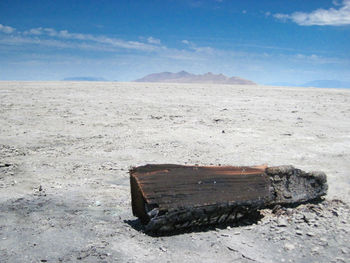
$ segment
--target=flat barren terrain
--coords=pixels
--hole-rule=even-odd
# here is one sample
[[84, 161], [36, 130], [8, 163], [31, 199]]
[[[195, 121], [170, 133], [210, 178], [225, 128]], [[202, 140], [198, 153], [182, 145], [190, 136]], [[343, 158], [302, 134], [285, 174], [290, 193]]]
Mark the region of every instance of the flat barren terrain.
[[[350, 254], [350, 90], [195, 84], [72, 82], [0, 82], [0, 262], [238, 262], [349, 262]], [[132, 217], [128, 168], [149, 163], [162, 163], [216, 165], [277, 165], [290, 164], [305, 171], [316, 170], [324, 171], [328, 175], [329, 190], [324, 202], [289, 208], [266, 209], [261, 211], [263, 217], [255, 222], [245, 222], [238, 226], [221, 227], [169, 236], [152, 237], [142, 232], [136, 218]]]

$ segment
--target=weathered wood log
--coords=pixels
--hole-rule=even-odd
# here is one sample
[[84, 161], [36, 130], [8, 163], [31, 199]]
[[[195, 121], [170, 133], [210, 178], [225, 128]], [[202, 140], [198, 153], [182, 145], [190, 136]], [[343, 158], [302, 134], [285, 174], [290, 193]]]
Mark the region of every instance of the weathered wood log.
[[158, 233], [184, 229], [189, 227], [227, 223], [238, 221], [245, 216], [255, 212], [264, 207], [278, 204], [282, 205], [299, 203], [308, 201], [324, 196], [328, 190], [326, 176], [323, 172], [314, 172], [308, 173], [290, 166], [266, 167], [267, 166], [245, 167], [223, 166], [187, 166], [168, 164], [159, 165], [147, 165], [134, 168], [130, 170], [130, 178], [132, 205], [133, 214], [139, 218], [147, 231]]

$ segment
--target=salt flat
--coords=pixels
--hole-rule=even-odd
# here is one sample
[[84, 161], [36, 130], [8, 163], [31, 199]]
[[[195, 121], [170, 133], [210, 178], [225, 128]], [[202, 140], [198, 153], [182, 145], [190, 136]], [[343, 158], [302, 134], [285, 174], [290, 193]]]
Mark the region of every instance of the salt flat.
[[[225, 261], [252, 262], [309, 262], [312, 258], [319, 262], [340, 261], [349, 258], [349, 252], [350, 154], [350, 90], [194, 84], [126, 83], [100, 82], [0, 82], [0, 229], [0, 257], [6, 262], [70, 261], [99, 262], [139, 262], [170, 261], [202, 262]], [[302, 223], [287, 214], [280, 215], [291, 224], [286, 227], [279, 227], [274, 215], [269, 215], [258, 224], [157, 238], [148, 236], [138, 230], [131, 212], [128, 168], [147, 163], [167, 163], [213, 165], [272, 165], [291, 164], [303, 170], [322, 170], [328, 175], [329, 192], [323, 214], [315, 226], [308, 220]], [[300, 213], [314, 213], [309, 209], [299, 208]]]

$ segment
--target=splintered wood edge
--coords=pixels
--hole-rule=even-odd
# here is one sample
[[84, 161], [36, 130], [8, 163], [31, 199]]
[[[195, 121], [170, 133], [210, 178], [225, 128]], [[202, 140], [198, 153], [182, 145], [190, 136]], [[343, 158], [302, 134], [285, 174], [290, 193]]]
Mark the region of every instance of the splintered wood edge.
[[141, 223], [146, 223], [149, 219], [148, 215], [146, 214], [145, 207], [145, 203], [144, 195], [137, 179], [133, 174], [130, 174], [130, 178], [131, 196], [132, 209], [133, 215], [139, 218], [143, 222]]

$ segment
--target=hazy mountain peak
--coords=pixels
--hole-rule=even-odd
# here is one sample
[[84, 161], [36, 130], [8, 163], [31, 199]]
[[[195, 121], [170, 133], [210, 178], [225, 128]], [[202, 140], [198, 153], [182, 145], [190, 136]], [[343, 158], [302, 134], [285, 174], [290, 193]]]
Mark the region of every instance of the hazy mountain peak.
[[134, 80], [137, 82], [161, 82], [184, 83], [201, 83], [224, 84], [248, 85], [257, 85], [253, 82], [239, 77], [228, 77], [222, 74], [215, 74], [211, 72], [208, 72], [202, 75], [198, 74], [199, 75], [189, 73], [183, 70], [177, 73], [166, 72], [156, 73], [150, 74], [140, 79]]

